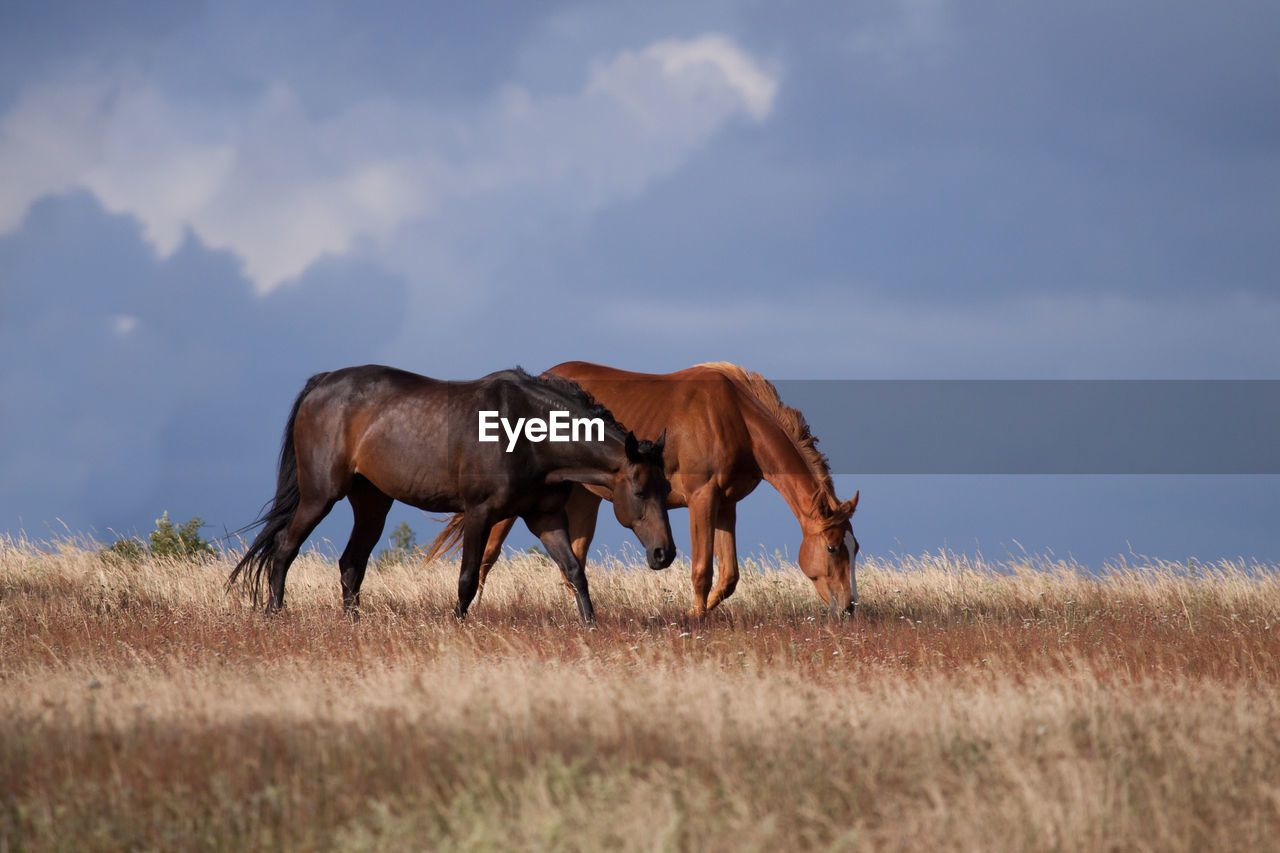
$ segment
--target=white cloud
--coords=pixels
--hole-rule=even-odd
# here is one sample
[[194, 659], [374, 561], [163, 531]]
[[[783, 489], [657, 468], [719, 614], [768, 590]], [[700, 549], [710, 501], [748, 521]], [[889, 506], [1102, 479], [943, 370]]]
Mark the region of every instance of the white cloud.
[[771, 112], [779, 81], [729, 40], [720, 35], [709, 35], [688, 41], [666, 40], [658, 42], [637, 53], [624, 52], [610, 62], [593, 69], [587, 89], [588, 94], [604, 94], [629, 109], [642, 128], [654, 133], [677, 124], [687, 130], [700, 130], [724, 120], [735, 112], [744, 111], [757, 121], [763, 121]]
[[111, 316], [111, 325], [115, 334], [120, 337], [127, 337], [136, 329], [139, 323], [139, 319], [136, 315], [120, 314]]
[[157, 89], [141, 80], [124, 80], [103, 95], [99, 114], [103, 117], [97, 130], [99, 158], [81, 175], [79, 183], [94, 193], [109, 211], [134, 214], [144, 223], [146, 237], [162, 256], [168, 256], [180, 246], [187, 227], [195, 225], [195, 218], [214, 201], [233, 175], [237, 153], [232, 145], [209, 141], [209, 132], [200, 126], [199, 117], [164, 98]]
[[667, 40], [653, 45], [645, 52], [660, 62], [665, 76], [674, 80], [682, 80], [708, 94], [731, 92], [743, 100], [750, 115], [757, 121], [765, 120], [771, 111], [778, 84], [777, 79], [767, 73], [729, 39], [718, 35], [712, 35], [689, 41]]
[[37, 86], [25, 92], [10, 111], [0, 119], [0, 235], [18, 227], [30, 204], [44, 195], [63, 192], [76, 186], [101, 158], [101, 127], [109, 107], [110, 86], [97, 80], [70, 84]]
[[288, 86], [274, 85], [251, 101], [231, 107], [194, 104], [134, 71], [117, 69], [91, 80], [51, 84], [29, 90], [0, 122], [0, 234], [14, 230], [37, 198], [79, 187], [93, 192], [109, 210], [138, 217], [158, 255], [172, 254], [190, 230], [209, 246], [234, 252], [259, 290], [265, 291], [299, 275], [323, 256], [391, 245], [410, 227], [448, 221], [459, 207], [517, 197], [525, 204], [532, 198], [552, 211], [589, 211], [637, 194], [654, 179], [675, 170], [737, 115], [761, 122], [771, 113], [779, 79], [730, 39], [714, 34], [692, 39], [659, 41], [637, 52], [625, 51], [591, 68], [580, 92], [538, 97], [515, 85], [507, 86], [486, 103], [461, 114], [443, 114], [427, 105], [381, 99], [358, 103], [324, 119], [310, 116]]

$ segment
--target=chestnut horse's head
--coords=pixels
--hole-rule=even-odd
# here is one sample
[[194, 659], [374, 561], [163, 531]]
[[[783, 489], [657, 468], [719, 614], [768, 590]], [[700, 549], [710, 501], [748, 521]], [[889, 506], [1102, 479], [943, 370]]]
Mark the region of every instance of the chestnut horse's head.
[[611, 489], [610, 499], [617, 519], [623, 526], [632, 529], [644, 547], [650, 568], [656, 570], [666, 568], [674, 559], [676, 551], [665, 503], [671, 488], [664, 471], [663, 451], [666, 434], [665, 429], [656, 441], [638, 441], [633, 432], [628, 432], [625, 442], [625, 462], [613, 482], [607, 488]]
[[852, 499], [843, 503], [835, 503], [822, 496], [815, 499], [813, 511], [804, 526], [804, 537], [800, 547], [798, 563], [802, 571], [813, 583], [818, 593], [828, 605], [829, 615], [833, 618], [852, 614], [858, 602], [855, 562], [859, 546], [853, 534], [850, 519], [857, 506], [859, 495], [856, 491]]

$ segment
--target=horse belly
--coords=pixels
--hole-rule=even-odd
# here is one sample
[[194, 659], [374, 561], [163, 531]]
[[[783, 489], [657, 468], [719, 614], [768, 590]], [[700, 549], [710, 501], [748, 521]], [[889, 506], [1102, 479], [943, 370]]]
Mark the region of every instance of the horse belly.
[[457, 483], [440, 468], [415, 464], [401, 466], [370, 464], [357, 467], [356, 473], [368, 480], [383, 493], [394, 499], [427, 511], [455, 511], [462, 508]]
[[435, 439], [431, 432], [407, 426], [397, 419], [382, 419], [365, 430], [358, 443], [354, 459], [356, 474], [365, 478], [381, 491], [396, 500], [428, 511], [454, 511], [461, 505], [457, 469], [448, 441]]

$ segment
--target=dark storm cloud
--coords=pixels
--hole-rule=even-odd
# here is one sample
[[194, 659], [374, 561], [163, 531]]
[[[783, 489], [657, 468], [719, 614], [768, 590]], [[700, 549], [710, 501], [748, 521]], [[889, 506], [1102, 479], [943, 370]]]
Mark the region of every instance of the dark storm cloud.
[[65, 0], [56, 4], [32, 0], [7, 0], [0, 9], [0, 110], [8, 108], [22, 87], [64, 71], [68, 65], [89, 62], [108, 62], [150, 51], [159, 39], [167, 38], [198, 19], [199, 5], [192, 3], [171, 3], [164, 0], [117, 0], [108, 4], [91, 0]]
[[1251, 6], [1248, 12], [1193, 3], [919, 3], [824, 5], [822, 15], [759, 7], [744, 15], [749, 43], [780, 61], [785, 80], [769, 127], [730, 138], [675, 180], [656, 185], [642, 204], [604, 211], [593, 238], [612, 247], [600, 276], [683, 294], [692, 286], [750, 295], [803, 292], [828, 283], [906, 304], [967, 305], [1036, 293], [1127, 296], [1144, 299], [1219, 297], [1227, 293], [1277, 294], [1274, 272], [1280, 265], [1280, 235], [1271, 212], [1280, 187], [1280, 73], [1272, 55], [1280, 29], [1280, 9]]
[[29, 535], [42, 538], [55, 517], [75, 530], [146, 529], [163, 509], [183, 518], [197, 514], [220, 523], [247, 523], [269, 491], [280, 429], [293, 396], [311, 373], [371, 358], [385, 338], [400, 330], [405, 299], [403, 283], [369, 265], [340, 261], [321, 262], [295, 283], [259, 298], [229, 254], [209, 251], [190, 237], [172, 257], [158, 261], [131, 218], [106, 214], [89, 195], [80, 193], [38, 202], [19, 231], [0, 241], [0, 394], [4, 401], [5, 452], [0, 458], [0, 516], [11, 531], [24, 524]]
[[[955, 2], [542, 4], [33, 4], [19, 1], [0, 9], [0, 123], [0, 155], [10, 130], [0, 218], [12, 229], [29, 201], [44, 197], [20, 228], [0, 236], [0, 346], [4, 436], [22, 451], [0, 456], [2, 529], [41, 533], [55, 516], [77, 528], [146, 527], [163, 508], [237, 527], [267, 498], [283, 412], [308, 373], [342, 364], [378, 359], [433, 375], [472, 376], [519, 362], [532, 370], [577, 357], [657, 372], [729, 358], [775, 378], [1276, 378], [1280, 241], [1273, 209], [1280, 192], [1280, 82], [1274, 57], [1280, 10], [1260, 4]], [[840, 490], [863, 489], [858, 533], [872, 553], [1019, 540], [1097, 561], [1127, 546], [1168, 556], [1252, 553], [1274, 559], [1275, 478], [896, 478], [849, 470]], [[765, 109], [747, 115], [742, 86], [705, 128], [706, 102], [666, 87], [653, 47], [669, 39], [700, 50], [726, 44], [777, 85]], [[786, 508], [761, 488], [740, 512], [741, 542], [786, 545], [797, 532]], [[367, 221], [344, 208], [347, 180], [378, 203], [417, 193], [421, 207], [373, 204]], [[106, 214], [89, 195], [46, 196], [89, 185], [111, 210], [134, 210], [145, 223]], [[818, 433], [834, 444], [844, 425], [824, 419]], [[197, 234], [169, 254], [184, 222]], [[601, 88], [625, 96], [598, 110]]]

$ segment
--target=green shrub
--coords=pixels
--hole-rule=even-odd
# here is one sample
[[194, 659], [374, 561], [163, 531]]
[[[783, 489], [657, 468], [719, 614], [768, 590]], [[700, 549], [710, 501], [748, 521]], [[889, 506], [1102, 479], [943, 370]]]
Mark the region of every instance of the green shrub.
[[135, 564], [141, 561], [147, 552], [146, 543], [136, 537], [125, 537], [99, 550], [99, 554], [105, 562], [112, 564]]
[[135, 564], [147, 556], [173, 559], [202, 560], [216, 557], [217, 553], [211, 543], [198, 534], [204, 522], [197, 516], [177, 526], [170, 521], [166, 510], [156, 522], [156, 528], [149, 535], [147, 543], [136, 537], [125, 537], [98, 551], [107, 562]]
[[149, 549], [152, 556], [168, 558], [191, 559], [211, 558], [218, 555], [210, 543], [199, 535], [199, 529], [205, 525], [199, 517], [194, 517], [175, 528], [165, 511], [160, 519], [156, 520], [156, 529], [152, 531], [149, 537]]

